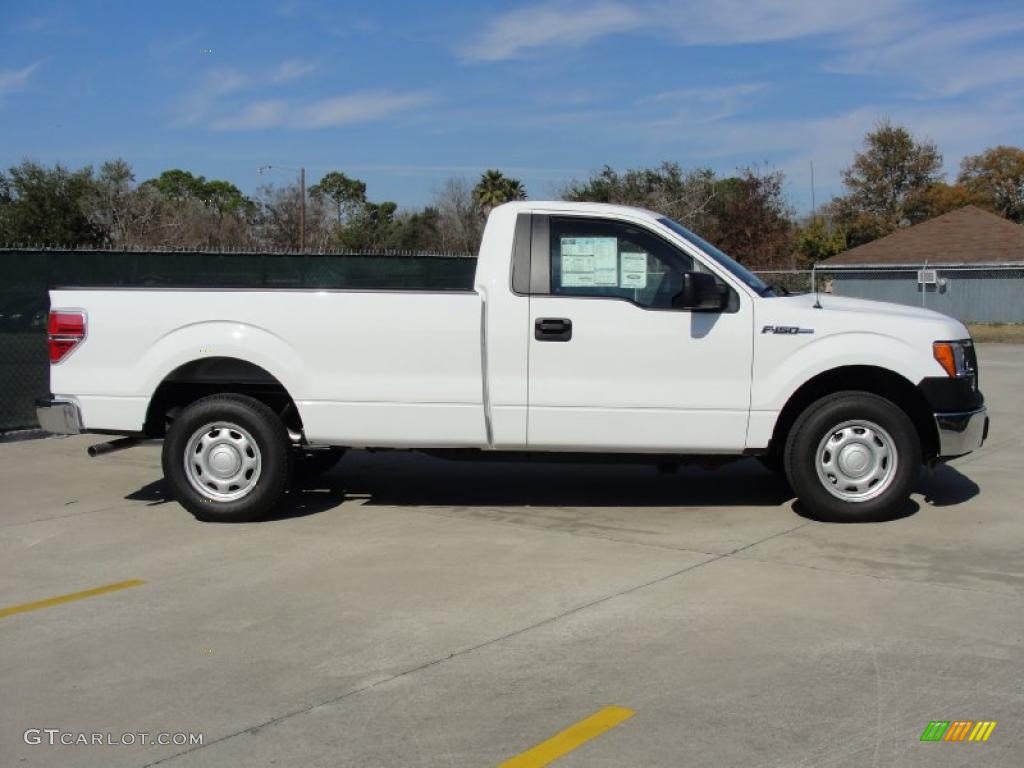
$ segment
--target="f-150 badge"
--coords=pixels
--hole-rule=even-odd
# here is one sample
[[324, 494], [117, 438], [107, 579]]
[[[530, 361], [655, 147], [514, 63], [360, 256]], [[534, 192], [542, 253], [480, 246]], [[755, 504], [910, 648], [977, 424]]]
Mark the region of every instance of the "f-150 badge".
[[807, 328], [803, 328], [796, 326], [785, 326], [765, 325], [762, 330], [762, 334], [790, 335], [805, 334], [813, 334], [815, 329]]

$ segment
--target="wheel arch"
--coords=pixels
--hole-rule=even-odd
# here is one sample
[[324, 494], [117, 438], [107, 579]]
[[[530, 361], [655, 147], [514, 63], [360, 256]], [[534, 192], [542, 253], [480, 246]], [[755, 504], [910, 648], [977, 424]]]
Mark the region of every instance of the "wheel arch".
[[246, 395], [264, 403], [280, 416], [290, 431], [302, 433], [303, 425], [301, 415], [293, 398], [281, 381], [263, 367], [241, 358], [226, 356], [213, 356], [194, 359], [180, 365], [168, 373], [158, 385], [148, 403], [143, 431], [149, 437], [165, 437], [167, 425], [181, 409], [202, 398], [213, 394], [232, 393]]
[[880, 396], [892, 402], [907, 414], [921, 439], [922, 456], [928, 461], [938, 455], [939, 440], [932, 410], [921, 391], [910, 381], [900, 374], [885, 368], [867, 365], [852, 365], [834, 368], [817, 374], [799, 387], [789, 398], [777, 418], [767, 452], [780, 455], [790, 431], [800, 414], [811, 404], [824, 396], [846, 390], [860, 390]]

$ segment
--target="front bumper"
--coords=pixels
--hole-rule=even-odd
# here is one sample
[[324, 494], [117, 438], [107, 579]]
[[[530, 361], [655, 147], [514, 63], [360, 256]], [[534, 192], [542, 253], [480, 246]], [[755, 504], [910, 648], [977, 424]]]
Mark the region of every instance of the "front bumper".
[[935, 419], [939, 437], [939, 458], [951, 458], [969, 453], [982, 446], [988, 435], [989, 421], [986, 408], [982, 407], [976, 410], [958, 413], [935, 413]]
[[84, 431], [80, 410], [75, 402], [57, 397], [36, 400], [36, 409], [37, 419], [41, 429], [47, 432], [66, 435], [79, 434]]

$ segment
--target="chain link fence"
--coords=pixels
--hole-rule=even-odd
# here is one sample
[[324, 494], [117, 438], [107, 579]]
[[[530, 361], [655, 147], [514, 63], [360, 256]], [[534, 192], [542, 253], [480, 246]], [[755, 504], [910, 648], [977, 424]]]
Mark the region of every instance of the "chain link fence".
[[762, 270], [754, 273], [765, 282], [777, 289], [776, 292], [789, 293], [807, 293], [813, 290], [812, 272], [800, 270], [778, 270], [772, 271]]
[[[47, 289], [60, 286], [99, 287], [261, 288], [470, 290], [474, 284], [475, 262], [474, 256], [404, 252], [364, 254], [233, 253], [182, 251], [105, 251], [0, 249], [0, 431], [35, 427], [34, 400], [48, 392], [48, 362], [46, 345]], [[806, 293], [818, 288], [822, 293], [887, 301], [929, 308], [973, 323], [1024, 323], [1024, 265], [981, 265], [957, 267], [886, 267], [759, 271], [760, 278], [790, 293]]]
[[47, 312], [45, 260], [20, 252], [0, 251], [0, 431], [36, 427], [33, 403], [34, 398], [46, 393], [48, 384], [48, 356], [46, 344], [46, 324]]

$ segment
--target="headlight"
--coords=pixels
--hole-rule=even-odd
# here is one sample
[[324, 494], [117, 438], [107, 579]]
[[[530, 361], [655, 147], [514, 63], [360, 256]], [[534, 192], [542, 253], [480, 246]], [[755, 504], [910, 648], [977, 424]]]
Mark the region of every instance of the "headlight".
[[950, 377], [963, 378], [975, 375], [973, 348], [972, 340], [965, 340], [933, 342], [933, 354], [936, 359]]

